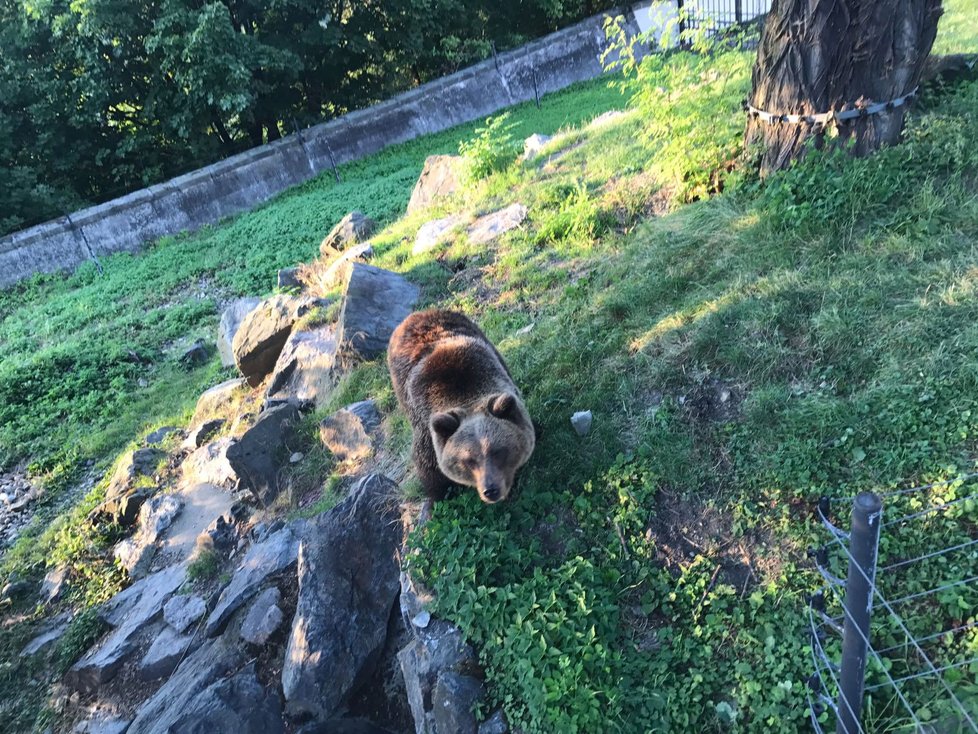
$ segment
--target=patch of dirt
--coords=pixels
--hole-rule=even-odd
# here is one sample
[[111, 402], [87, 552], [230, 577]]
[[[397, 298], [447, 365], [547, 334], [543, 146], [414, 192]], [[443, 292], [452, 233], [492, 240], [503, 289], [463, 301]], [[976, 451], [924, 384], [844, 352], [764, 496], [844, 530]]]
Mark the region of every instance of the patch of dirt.
[[713, 581], [731, 585], [743, 596], [765, 578], [777, 574], [783, 559], [776, 553], [766, 553], [771, 544], [769, 536], [759, 531], [737, 537], [732, 530], [732, 517], [709, 505], [692, 501], [667, 490], [661, 490], [656, 499], [656, 508], [646, 532], [655, 541], [658, 558], [670, 569], [677, 570], [688, 565], [698, 555], [717, 563]]
[[717, 379], [710, 378], [691, 386], [676, 398], [686, 415], [697, 422], [728, 423], [740, 418], [740, 407], [746, 395], [746, 391], [743, 387]]

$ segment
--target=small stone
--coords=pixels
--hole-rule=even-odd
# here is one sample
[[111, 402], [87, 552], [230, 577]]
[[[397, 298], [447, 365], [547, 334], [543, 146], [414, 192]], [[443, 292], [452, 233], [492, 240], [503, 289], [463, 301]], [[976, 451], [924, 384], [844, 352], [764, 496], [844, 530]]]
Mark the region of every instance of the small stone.
[[522, 336], [530, 333], [535, 327], [535, 323], [531, 323], [519, 329], [515, 332], [517, 336]]
[[271, 587], [260, 593], [252, 604], [241, 626], [240, 635], [245, 641], [254, 645], [264, 645], [274, 632], [280, 627], [284, 617], [283, 613], [279, 606], [281, 595], [277, 587]]
[[290, 464], [295, 464], [301, 462], [305, 455], [301, 452], [296, 452], [291, 455], [289, 460]]
[[467, 234], [470, 244], [478, 245], [487, 244], [520, 225], [524, 222], [528, 214], [527, 207], [519, 203], [515, 203], [501, 210], [491, 213], [479, 218], [468, 227]]
[[63, 566], [52, 569], [46, 574], [41, 586], [40, 594], [42, 601], [49, 603], [56, 601], [62, 595], [69, 571], [68, 567]]
[[183, 633], [195, 622], [199, 620], [206, 612], [206, 601], [198, 595], [177, 595], [167, 601], [163, 608], [163, 615], [165, 622], [178, 633]]
[[579, 436], [583, 437], [587, 435], [592, 427], [593, 417], [592, 411], [583, 411], [575, 412], [571, 418], [571, 424]]
[[411, 621], [414, 626], [423, 629], [429, 625], [431, 620], [431, 614], [427, 610], [423, 610], [415, 616]]

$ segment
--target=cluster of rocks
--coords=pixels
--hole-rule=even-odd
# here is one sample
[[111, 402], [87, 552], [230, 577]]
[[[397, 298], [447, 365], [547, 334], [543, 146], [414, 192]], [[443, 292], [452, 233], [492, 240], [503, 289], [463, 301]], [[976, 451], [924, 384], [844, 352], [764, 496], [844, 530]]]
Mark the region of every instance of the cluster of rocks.
[[[118, 462], [109, 481], [105, 500], [90, 513], [92, 523], [112, 523], [129, 533], [112, 551], [135, 582], [100, 608], [97, 615], [107, 631], [64, 675], [61, 707], [80, 732], [156, 733], [183, 731], [300, 732], [506, 732], [501, 712], [477, 725], [474, 710], [485, 694], [477, 657], [453, 625], [433, 618], [399, 565], [411, 512], [405, 512], [397, 483], [363, 465], [377, 449], [383, 419], [373, 400], [350, 405], [321, 421], [320, 438], [336, 459], [361, 469], [344, 500], [312, 519], [274, 520], [265, 510], [283, 490], [283, 468], [304, 458], [293, 450], [293, 430], [304, 413], [326, 401], [350, 358], [374, 359], [385, 350], [390, 334], [419, 301], [419, 289], [399, 275], [370, 265], [372, 222], [354, 212], [323, 240], [319, 282], [344, 285], [336, 323], [318, 323], [313, 311], [324, 306], [327, 293], [303, 280], [293, 293], [235, 301], [223, 312], [216, 346], [224, 363], [235, 365], [242, 375], [203, 392], [188, 429], [161, 428]], [[25, 657], [46, 653], [70, 625], [70, 616], [55, 617], [22, 652]], [[44, 583], [43, 602], [56, 601], [70, 581], [69, 569], [53, 568]], [[225, 573], [200, 574], [205, 561], [216, 563]]]
[[12, 471], [0, 474], [0, 549], [9, 545], [17, 538], [21, 529], [29, 520], [30, 516], [27, 510], [37, 495], [37, 490], [23, 472]]

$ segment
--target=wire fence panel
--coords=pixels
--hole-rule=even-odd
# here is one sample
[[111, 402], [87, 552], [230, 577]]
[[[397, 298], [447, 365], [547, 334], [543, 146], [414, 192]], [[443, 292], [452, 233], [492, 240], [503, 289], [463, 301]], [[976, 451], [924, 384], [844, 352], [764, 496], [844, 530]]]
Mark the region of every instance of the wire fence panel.
[[[811, 723], [816, 732], [835, 730], [839, 734], [881, 730], [919, 732], [978, 732], [978, 477], [970, 474], [924, 486], [818, 502], [816, 513], [830, 536], [824, 546], [808, 551], [824, 581], [824, 587], [811, 597], [808, 612], [813, 671], [809, 681], [808, 699]], [[832, 517], [853, 511], [850, 530], [838, 527]], [[920, 548], [921, 537], [941, 538], [943, 547]]]

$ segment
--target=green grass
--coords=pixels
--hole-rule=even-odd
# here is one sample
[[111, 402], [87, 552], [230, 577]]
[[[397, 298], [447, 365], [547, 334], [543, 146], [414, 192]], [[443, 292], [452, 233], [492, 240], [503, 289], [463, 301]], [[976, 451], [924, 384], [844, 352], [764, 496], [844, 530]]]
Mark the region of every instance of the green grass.
[[[804, 551], [828, 538], [811, 516], [812, 500], [953, 477], [978, 468], [978, 128], [978, 81], [929, 92], [910, 116], [905, 143], [863, 161], [823, 154], [762, 184], [743, 175], [714, 176], [739, 146], [748, 56], [731, 51], [720, 78], [684, 53], [650, 59], [631, 86], [635, 108], [598, 128], [579, 124], [626, 101], [599, 81], [512, 111], [513, 138], [566, 128], [534, 162], [516, 162], [501, 128], [476, 135], [476, 124], [400, 147], [343, 169], [341, 185], [324, 176], [220, 227], [163, 242], [141, 256], [111, 258], [101, 280], [91, 271], [43, 280], [0, 295], [0, 396], [13, 400], [0, 429], [4, 462], [33, 458], [38, 470], [69, 475], [82, 458], [108, 459], [145, 429], [186, 418], [199, 390], [224, 376], [215, 361], [192, 373], [179, 369], [171, 342], [212, 333], [217, 315], [213, 298], [196, 298], [202, 278], [221, 296], [268, 292], [276, 268], [312, 258], [324, 231], [350, 208], [361, 208], [387, 226], [374, 240], [377, 264], [403, 273], [423, 287], [422, 302], [461, 309], [478, 320], [506, 358], [544, 435], [513, 499], [501, 506], [483, 506], [470, 492], [436, 506], [432, 521], [412, 538], [411, 571], [436, 592], [436, 612], [459, 624], [480, 652], [491, 699], [525, 732], [807, 731], [805, 680], [812, 671], [804, 599], [821, 584]], [[70, 516], [37, 526], [3, 560], [3, 574], [40, 571], [49, 557], [76, 563], [74, 604], [87, 607], [115, 589], [115, 578], [97, 584], [100, 556], [110, 541], [81, 522], [99, 487]], [[462, 236], [422, 256], [411, 255], [412, 238], [425, 220], [445, 212], [488, 212], [516, 201], [529, 206], [529, 222], [494, 245], [475, 247]], [[425, 154], [456, 151], [461, 140], [488, 164], [460, 196], [425, 214], [399, 219]], [[891, 561], [966, 540], [978, 525], [978, 507], [964, 502], [953, 512], [883, 536], [880, 554]], [[917, 635], [975, 619], [978, 589], [961, 586], [936, 601], [907, 607], [906, 622]], [[975, 558], [957, 555], [882, 578], [885, 593], [911, 593], [974, 574]], [[396, 409], [384, 366], [380, 360], [360, 366], [344, 379], [324, 411], [372, 396], [386, 413]], [[940, 49], [976, 49], [974, 0], [955, 0], [941, 28]], [[879, 694], [868, 702], [874, 731], [896, 731], [907, 724], [893, 699]], [[935, 645], [940, 661], [976, 657], [978, 634], [968, 634]], [[45, 674], [19, 663], [0, 667], [0, 702], [12, 699], [22, 676]], [[907, 691], [938, 722], [949, 709], [921, 684]], [[26, 731], [42, 702], [42, 694], [25, 696], [12, 721]], [[582, 408], [594, 411], [594, 428], [585, 439], [573, 434], [568, 417]], [[978, 700], [973, 674], [948, 679], [972, 707]], [[887, 503], [887, 517], [924, 508], [918, 496]], [[965, 496], [970, 487], [949, 485], [926, 500], [937, 503]], [[873, 634], [888, 645], [898, 643], [898, 631], [880, 618]], [[894, 674], [914, 672], [917, 660], [896, 657]], [[398, 418], [393, 445], [406, 447], [408, 427]], [[334, 498], [329, 491], [318, 504], [294, 514], [328, 508]], [[18, 625], [9, 638], [21, 644], [29, 625]], [[314, 456], [326, 483], [331, 462]], [[696, 91], [672, 97], [663, 87]]]

